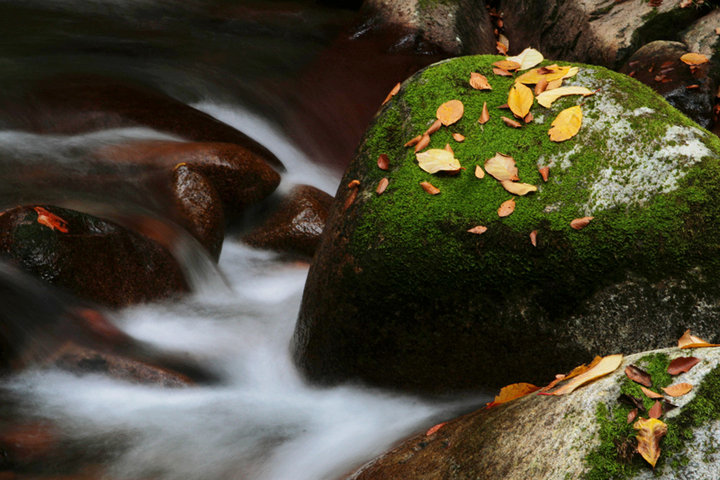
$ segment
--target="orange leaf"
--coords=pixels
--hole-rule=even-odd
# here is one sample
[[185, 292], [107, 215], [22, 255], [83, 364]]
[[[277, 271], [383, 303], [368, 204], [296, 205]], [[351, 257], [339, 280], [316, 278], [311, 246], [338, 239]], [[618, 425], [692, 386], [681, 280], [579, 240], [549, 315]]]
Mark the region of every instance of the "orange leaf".
[[449, 143], [446, 143], [444, 150], [454, 155], [454, 152], [452, 148]]
[[642, 386], [640, 387], [642, 391], [648, 398], [655, 399], [662, 399], [664, 395], [655, 392], [645, 387]]
[[493, 62], [493, 66], [509, 72], [515, 71], [521, 68], [520, 63], [514, 61], [508, 60], [502, 60], [494, 63]]
[[534, 119], [532, 112], [530, 112], [523, 118], [523, 122], [526, 124], [527, 124], [531, 123]]
[[720, 346], [720, 344], [711, 344], [700, 338], [690, 334], [690, 330], [687, 330], [679, 340], [678, 343], [678, 347], [682, 349], [691, 348], [711, 347], [715, 347]]
[[638, 412], [638, 408], [635, 408], [629, 412], [627, 418], [627, 424], [629, 424], [633, 422], [637, 416]]
[[551, 125], [552, 127], [549, 131], [550, 140], [556, 142], [561, 142], [570, 139], [578, 133], [582, 124], [582, 111], [580, 106], [573, 106], [560, 112]]
[[486, 102], [484, 102], [483, 107], [481, 114], [481, 115], [478, 121], [480, 124], [484, 124], [488, 122], [490, 118], [490, 117]]
[[648, 412], [649, 417], [652, 418], [659, 419], [662, 414], [662, 406], [661, 402], [656, 400], [652, 407], [651, 408]]
[[536, 230], [534, 230], [530, 232], [529, 236], [531, 243], [534, 247], [537, 247], [537, 235], [538, 231]]
[[471, 76], [469, 82], [472, 88], [479, 90], [493, 90], [487, 79], [484, 75], [475, 72], [471, 72]]
[[385, 177], [380, 180], [376, 189], [376, 194], [380, 195], [385, 191], [389, 183], [389, 181], [387, 177]]
[[688, 53], [681, 56], [680, 60], [685, 63], [692, 66], [699, 65], [706, 63], [710, 60], [704, 55], [699, 53]]
[[389, 157], [385, 154], [380, 154], [378, 157], [377, 164], [379, 169], [387, 171], [389, 168]]
[[538, 390], [540, 388], [530, 383], [516, 383], [514, 384], [508, 385], [502, 388], [499, 393], [492, 402], [489, 403], [485, 406], [488, 408], [520, 398]]
[[441, 423], [436, 425], [432, 427], [426, 432], [426, 436], [429, 436], [435, 433], [440, 430], [443, 426], [447, 424], [447, 422], [443, 422]]
[[410, 140], [405, 144], [404, 143], [404, 147], [408, 147], [416, 145], [423, 137], [423, 135], [419, 135]]
[[38, 215], [37, 222], [53, 230], [57, 230], [63, 233], [68, 233], [68, 226], [67, 222], [63, 219], [53, 214], [47, 210], [42, 207], [34, 207], [34, 209]]
[[455, 141], [459, 142], [463, 142], [465, 139], [466, 138], [462, 135], [458, 133], [453, 133], [452, 136]]
[[688, 383], [680, 383], [672, 385], [667, 387], [663, 388], [666, 394], [672, 397], [677, 397], [682, 396], [688, 393], [692, 390], [693, 386]]
[[521, 128], [522, 124], [514, 120], [508, 118], [504, 116], [501, 117], [502, 120], [507, 126], [515, 128]]
[[486, 232], [487, 231], [487, 227], [480, 225], [479, 225], [467, 230], [467, 232], [477, 234], [482, 234]]
[[571, 228], [575, 229], [576, 230], [580, 230], [586, 227], [594, 218], [595, 217], [589, 216], [585, 217], [584, 217], [573, 219], [570, 223]]
[[442, 124], [442, 122], [438, 119], [436, 119], [430, 127], [426, 130], [424, 134], [429, 136], [436, 132], [441, 128]]
[[508, 97], [508, 105], [513, 114], [519, 118], [523, 118], [529, 113], [534, 101], [534, 96], [532, 90], [521, 83], [516, 83], [510, 89]]
[[350, 189], [359, 187], [360, 183], [360, 181], [356, 179], [353, 179], [348, 183], [347, 187], [350, 188]]
[[542, 166], [544, 167], [539, 167], [538, 170], [544, 182], [547, 182], [549, 177], [549, 167], [547, 166]]
[[430, 136], [426, 134], [424, 134], [415, 146], [414, 152], [417, 153], [425, 148], [429, 145], [430, 141]]
[[354, 202], [357, 196], [358, 192], [358, 188], [351, 188], [349, 194], [346, 199], [344, 204], [343, 211], [347, 210]]
[[442, 124], [447, 126], [456, 123], [463, 116], [464, 110], [464, 106], [460, 100], [451, 100], [439, 106], [436, 113], [437, 118], [442, 122]]
[[667, 432], [667, 425], [663, 422], [654, 418], [644, 419], [640, 418], [632, 427], [638, 431], [637, 435], [638, 445], [638, 451], [646, 461], [655, 467], [661, 451], [659, 447], [660, 440]]
[[621, 365], [623, 358], [623, 354], [616, 354], [604, 357], [593, 367], [576, 377], [550, 394], [554, 395], [560, 395], [569, 394], [579, 387], [587, 383], [602, 377], [616, 370]]
[[476, 165], [475, 172], [475, 176], [480, 179], [484, 178], [485, 174], [484, 170], [478, 165]]
[[428, 193], [432, 195], [436, 195], [440, 193], [440, 190], [429, 182], [420, 182], [421, 187]]
[[536, 96], [540, 94], [546, 90], [548, 86], [548, 82], [546, 78], [542, 77], [544, 78], [539, 79], [535, 86], [534, 92]]
[[498, 41], [497, 43], [496, 41], [496, 48], [499, 54], [506, 55], [508, 51], [508, 47], [502, 43]]
[[389, 93], [385, 99], [382, 103], [382, 105], [386, 104], [389, 100], [399, 92], [401, 86], [401, 82], [398, 82]]
[[508, 77], [512, 77], [513, 74], [512, 73], [500, 68], [494, 67], [493, 68], [493, 73], [496, 75]]
[[533, 185], [525, 183], [517, 182], [508, 180], [504, 181], [501, 181], [501, 184], [506, 191], [515, 195], [523, 196], [528, 193], [537, 191], [537, 187]]
[[498, 213], [499, 217], [506, 217], [513, 213], [516, 205], [514, 199], [510, 199], [502, 203], [498, 209]]

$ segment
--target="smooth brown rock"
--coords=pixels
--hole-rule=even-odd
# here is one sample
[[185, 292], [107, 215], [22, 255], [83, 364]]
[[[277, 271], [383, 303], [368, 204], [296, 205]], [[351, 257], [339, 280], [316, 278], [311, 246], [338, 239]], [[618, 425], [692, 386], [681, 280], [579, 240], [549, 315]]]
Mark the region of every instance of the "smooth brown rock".
[[0, 217], [0, 251], [8, 259], [22, 269], [51, 284], [69, 291], [79, 297], [113, 307], [117, 307], [164, 298], [188, 290], [188, 286], [177, 263], [167, 250], [148, 239], [108, 221], [72, 210], [49, 206], [42, 207], [67, 222], [67, 234], [38, 223], [39, 214], [29, 205], [5, 211]]
[[306, 185], [301, 185], [293, 188], [287, 196], [270, 215], [264, 223], [243, 238], [245, 242], [255, 247], [272, 249], [282, 252], [303, 255], [309, 257], [313, 256], [319, 244], [321, 234], [324, 228], [328, 213], [333, 200], [332, 196], [314, 187]]

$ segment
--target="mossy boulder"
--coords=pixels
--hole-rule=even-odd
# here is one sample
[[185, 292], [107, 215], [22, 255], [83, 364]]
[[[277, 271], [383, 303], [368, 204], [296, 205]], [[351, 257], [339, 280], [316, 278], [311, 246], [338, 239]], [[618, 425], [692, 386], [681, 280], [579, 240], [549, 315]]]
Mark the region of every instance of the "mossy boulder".
[[[432, 479], [577, 479], [596, 480], [640, 478], [684, 479], [691, 478], [718, 478], [720, 474], [718, 426], [720, 422], [720, 349], [681, 350], [674, 348], [628, 356], [614, 373], [563, 396], [544, 396], [533, 394], [488, 409], [484, 408], [448, 422], [430, 435], [422, 433], [407, 440], [391, 451], [370, 462], [351, 475], [347, 480]], [[654, 471], [636, 451], [634, 421], [628, 423], [628, 414], [636, 407], [628, 396], [638, 399], [643, 408], [639, 410], [637, 418], [648, 418], [648, 410], [655, 404], [641, 392], [640, 386], [625, 376], [624, 370], [627, 365], [636, 365], [652, 375], [652, 390], [663, 394], [662, 387], [681, 382], [693, 385], [693, 391], [680, 397], [665, 397], [676, 409], [665, 403], [661, 420], [667, 424], [667, 434], [660, 442], [661, 453]], [[666, 371], [671, 359], [689, 355], [699, 358], [700, 362], [688, 372], [672, 378]]]
[[[294, 340], [295, 360], [308, 377], [325, 384], [353, 379], [402, 390], [429, 392], [470, 390], [522, 380], [537, 381], [600, 354], [618, 351], [641, 351], [666, 345], [688, 328], [719, 341], [720, 287], [717, 280], [720, 268], [720, 139], [697, 126], [650, 89], [631, 78], [600, 67], [581, 65], [578, 75], [566, 83], [598, 89], [593, 97], [563, 97], [548, 109], [533, 105], [534, 121], [518, 129], [507, 127], [499, 117], [512, 114], [497, 108], [505, 103], [513, 79], [492, 75], [492, 65], [500, 56], [460, 57], [436, 64], [411, 77], [377, 115], [343, 178], [307, 280]], [[449, 142], [465, 170], [454, 176], [430, 175], [418, 167], [413, 150], [402, 145], [432, 124], [438, 105], [457, 98], [466, 106], [462, 120], [433, 134], [430, 147], [441, 148]], [[497, 207], [513, 196], [490, 176], [478, 180], [473, 171], [498, 152], [515, 157], [521, 180], [538, 186], [538, 192], [515, 198], [516, 209], [509, 217], [499, 219]], [[577, 136], [556, 144], [547, 137], [550, 124], [562, 109], [581, 103], [585, 118]], [[474, 91], [467, 82], [473, 70], [488, 76], [493, 91]], [[586, 228], [574, 231], [569, 222], [581, 216], [595, 217]], [[418, 184], [426, 180], [440, 189], [440, 195], [428, 195]], [[484, 126], [477, 120], [486, 101], [492, 115]], [[390, 167], [386, 172], [376, 166], [379, 154], [389, 155]], [[381, 196], [374, 190], [384, 176], [390, 184]], [[544, 184], [537, 166], [550, 166], [549, 180]], [[489, 228], [482, 236], [466, 232], [478, 224]], [[466, 136], [464, 143], [454, 142], [452, 132]], [[537, 230], [537, 246], [533, 246], [528, 235]]]

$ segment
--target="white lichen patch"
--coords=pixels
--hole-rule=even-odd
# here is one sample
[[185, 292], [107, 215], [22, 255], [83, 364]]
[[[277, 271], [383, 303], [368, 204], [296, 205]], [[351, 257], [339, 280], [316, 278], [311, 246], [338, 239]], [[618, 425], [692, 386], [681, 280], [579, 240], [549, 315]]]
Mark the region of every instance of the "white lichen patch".
[[571, 167], [574, 159], [581, 153], [581, 149], [576, 143], [571, 149], [561, 153], [556, 154], [552, 158], [546, 159], [544, 155], [541, 155], [538, 159], [538, 165], [547, 165], [549, 168], [554, 169], [558, 168], [561, 170], [565, 170]]
[[648, 116], [656, 112], [651, 108], [647, 107], [640, 107], [633, 110], [631, 114], [636, 117], [646, 115], [644, 116]]

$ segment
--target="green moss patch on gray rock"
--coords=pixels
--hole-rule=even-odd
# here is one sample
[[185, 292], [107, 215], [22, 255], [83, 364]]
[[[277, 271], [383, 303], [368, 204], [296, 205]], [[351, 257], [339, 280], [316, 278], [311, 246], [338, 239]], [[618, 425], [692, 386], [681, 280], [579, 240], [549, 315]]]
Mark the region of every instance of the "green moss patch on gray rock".
[[[599, 90], [593, 97], [563, 97], [549, 109], [533, 106], [534, 122], [518, 130], [505, 126], [499, 117], [511, 113], [496, 108], [505, 103], [513, 79], [493, 76], [490, 65], [501, 56], [462, 57], [436, 64], [410, 78], [374, 120], [344, 177], [307, 282], [295, 338], [296, 360], [309, 377], [326, 383], [354, 379], [394, 388], [419, 391], [473, 390], [489, 384], [500, 385], [523, 379], [538, 380], [600, 354], [656, 348], [676, 339], [686, 327], [711, 338], [720, 338], [716, 323], [719, 317], [720, 229], [720, 140], [697, 126], [645, 86], [628, 77], [597, 67], [581, 65], [580, 73], [568, 83]], [[430, 175], [417, 167], [413, 151], [402, 145], [433, 123], [437, 106], [455, 97], [465, 103], [465, 115], [458, 123], [433, 134], [430, 148], [441, 148], [449, 142], [465, 170], [456, 176]], [[512, 196], [490, 177], [475, 179], [473, 169], [498, 151], [515, 157], [521, 181], [538, 185], [539, 192], [516, 198], [517, 208], [508, 218], [498, 218], [497, 207]], [[560, 110], [583, 102], [584, 124], [576, 137], [560, 144], [549, 141], [547, 130]], [[467, 84], [473, 70], [488, 75], [493, 91], [476, 91]], [[596, 217], [587, 228], [577, 232], [568, 226], [572, 219], [589, 215]], [[427, 180], [442, 190], [438, 196], [427, 195], [418, 184]], [[484, 126], [477, 123], [484, 101], [488, 104], [492, 119]], [[390, 157], [390, 171], [377, 168], [378, 154]], [[382, 177], [389, 177], [388, 189], [380, 196], [374, 190]], [[550, 180], [543, 184], [537, 168], [550, 165]], [[489, 227], [481, 236], [465, 232], [476, 224]], [[467, 138], [461, 144], [452, 140], [451, 133], [460, 133]], [[537, 248], [531, 245], [528, 234], [537, 229]], [[356, 193], [347, 184], [356, 178], [360, 183]], [[345, 210], [350, 195], [357, 196]]]

